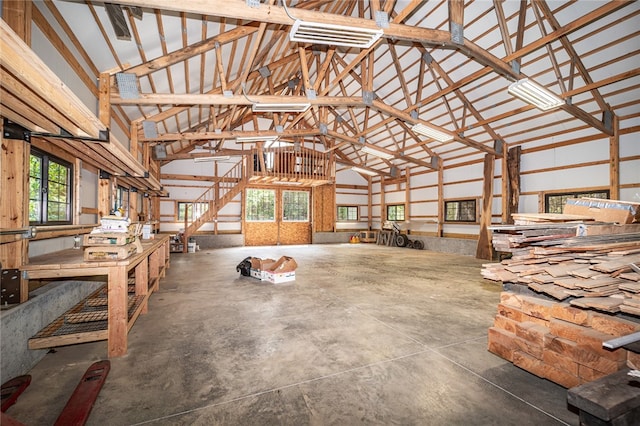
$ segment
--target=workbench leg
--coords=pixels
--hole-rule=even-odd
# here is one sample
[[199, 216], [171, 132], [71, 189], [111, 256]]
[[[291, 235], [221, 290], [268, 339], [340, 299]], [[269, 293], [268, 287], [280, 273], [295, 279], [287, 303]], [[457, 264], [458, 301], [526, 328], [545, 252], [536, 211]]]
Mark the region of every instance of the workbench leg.
[[[155, 250], [149, 257], [149, 279], [154, 282], [154, 286], [159, 289], [160, 274], [161, 270], [161, 265], [160, 250]], [[164, 257], [161, 258], [164, 260]]]
[[128, 289], [128, 279], [126, 267], [110, 267], [108, 277], [108, 356], [111, 358], [125, 355], [127, 351], [128, 313], [127, 307]]
[[146, 314], [148, 311], [148, 300], [147, 296], [149, 292], [148, 286], [149, 282], [148, 263], [148, 258], [144, 258], [135, 268], [135, 292], [136, 296], [145, 296], [145, 300], [141, 312], [142, 314]]

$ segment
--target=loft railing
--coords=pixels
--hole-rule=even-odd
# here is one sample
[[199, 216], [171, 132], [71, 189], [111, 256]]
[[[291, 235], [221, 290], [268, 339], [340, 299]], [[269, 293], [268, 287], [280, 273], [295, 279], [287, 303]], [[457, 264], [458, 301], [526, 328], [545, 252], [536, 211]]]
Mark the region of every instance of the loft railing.
[[273, 180], [296, 181], [302, 182], [307, 181], [328, 181], [334, 178], [334, 169], [332, 161], [332, 153], [312, 150], [304, 148], [302, 149], [296, 149], [292, 147], [285, 147], [281, 148], [273, 148], [263, 149], [261, 155], [259, 149], [254, 149], [249, 166], [250, 166], [253, 172], [253, 181], [263, 180], [264, 181]]

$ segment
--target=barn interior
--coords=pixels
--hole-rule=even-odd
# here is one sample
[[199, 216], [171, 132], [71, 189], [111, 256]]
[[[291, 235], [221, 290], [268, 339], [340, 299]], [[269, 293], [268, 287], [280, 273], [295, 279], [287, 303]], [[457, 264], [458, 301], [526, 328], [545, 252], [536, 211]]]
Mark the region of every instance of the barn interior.
[[[3, 423], [54, 424], [84, 373], [95, 361], [108, 361], [104, 382], [84, 415], [89, 424], [324, 424], [328, 423], [473, 424], [632, 424], [640, 419], [640, 395], [632, 374], [640, 368], [640, 87], [640, 5], [635, 1], [477, 0], [196, 0], [170, 3], [165, 0], [0, 0], [0, 109], [3, 148], [0, 154], [1, 382], [28, 375], [32, 382], [3, 413]], [[605, 401], [600, 387], [614, 378], [620, 400]]]

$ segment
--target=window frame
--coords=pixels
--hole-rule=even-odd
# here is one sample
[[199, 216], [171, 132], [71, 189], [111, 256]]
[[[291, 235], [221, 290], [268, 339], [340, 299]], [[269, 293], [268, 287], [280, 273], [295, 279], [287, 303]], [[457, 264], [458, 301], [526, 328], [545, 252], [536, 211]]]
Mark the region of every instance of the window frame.
[[[477, 198], [465, 198], [463, 199], [456, 199], [444, 200], [443, 209], [443, 218], [445, 223], [458, 223], [475, 224], [479, 223], [479, 203]], [[449, 204], [454, 203], [458, 204], [458, 212], [463, 210], [459, 207], [463, 203], [473, 203], [474, 213], [474, 220], [462, 219], [447, 219], [447, 211]]]
[[[247, 188], [245, 192], [244, 210], [244, 220], [247, 222], [251, 222], [256, 223], [261, 222], [276, 223], [276, 206], [277, 202], [275, 189], [257, 188]], [[252, 191], [259, 191], [270, 192], [273, 197], [273, 219], [268, 219], [260, 218], [256, 219], [252, 218], [249, 218], [250, 211], [249, 206], [249, 193]]]
[[[336, 221], [339, 222], [356, 222], [360, 221], [360, 214], [359, 207], [355, 205], [339, 205], [337, 206], [336, 207]], [[347, 209], [346, 219], [340, 219], [340, 214], [339, 212], [341, 208], [346, 209]], [[356, 218], [351, 220], [350, 216], [350, 212], [349, 214], [350, 209], [354, 209]]]
[[549, 199], [552, 197], [565, 197], [565, 201], [560, 204], [563, 209], [566, 202], [566, 198], [579, 198], [583, 197], [598, 198], [595, 193], [601, 193], [606, 194], [604, 199], [609, 199], [610, 195], [610, 188], [603, 188], [601, 189], [590, 189], [585, 190], [583, 189], [571, 191], [567, 191], [565, 190], [561, 192], [549, 191], [544, 192], [541, 194], [542, 208], [543, 213], [550, 213], [561, 214], [563, 211], [557, 212], [550, 212], [549, 209], [550, 204]]
[[[184, 205], [184, 206], [194, 204], [194, 202], [190, 201], [176, 201], [175, 209], [175, 216], [177, 222], [184, 222], [185, 218], [181, 216], [181, 206]], [[191, 214], [187, 221], [193, 221], [195, 220], [207, 211], [209, 207], [209, 203], [205, 202], [201, 202], [196, 204], [206, 205], [207, 209], [203, 210], [201, 214], [194, 218], [193, 215], [193, 209], [188, 210], [192, 213]]]
[[[283, 190], [281, 195], [282, 203], [281, 214], [282, 212], [282, 221], [290, 223], [300, 223], [309, 222], [310, 218], [310, 195], [309, 191], [293, 190]], [[305, 194], [306, 198], [306, 219], [289, 219], [285, 218], [285, 209], [287, 206], [285, 199], [287, 193]]]
[[[407, 220], [406, 217], [406, 205], [403, 203], [399, 203], [397, 204], [387, 204], [385, 208], [386, 212], [386, 220], [397, 222], [403, 222]], [[392, 219], [391, 220], [390, 209], [395, 209], [396, 211], [398, 207], [402, 207], [402, 219]], [[397, 216], [397, 211], [396, 214], [393, 216]]]
[[[74, 165], [70, 162], [41, 150], [32, 147], [30, 151], [29, 160], [29, 221], [30, 225], [44, 226], [65, 225], [73, 224], [74, 220], [73, 207], [74, 209]], [[65, 220], [48, 220], [51, 203], [54, 203], [50, 199], [51, 187], [53, 182], [49, 175], [49, 169], [52, 162], [66, 169], [66, 183], [59, 183], [66, 188], [66, 202], [58, 204], [65, 206]], [[40, 159], [40, 164], [39, 177], [41, 184], [39, 187], [40, 196], [36, 199], [32, 198], [32, 190], [31, 157], [36, 157]], [[39, 207], [38, 212], [38, 220], [31, 220], [32, 201], [38, 203]]]

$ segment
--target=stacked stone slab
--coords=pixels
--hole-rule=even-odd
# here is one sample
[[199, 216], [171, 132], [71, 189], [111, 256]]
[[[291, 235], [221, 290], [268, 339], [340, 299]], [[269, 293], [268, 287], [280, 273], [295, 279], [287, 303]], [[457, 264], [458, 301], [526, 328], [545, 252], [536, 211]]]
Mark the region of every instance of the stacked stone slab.
[[620, 370], [627, 366], [634, 369], [640, 367], [640, 355], [621, 348], [609, 350], [602, 347], [602, 342], [640, 331], [640, 324], [613, 316], [578, 308], [562, 302], [555, 302], [532, 296], [502, 292], [495, 321], [488, 333], [488, 347], [489, 351], [538, 376], [547, 379], [567, 388], [592, 381]]

